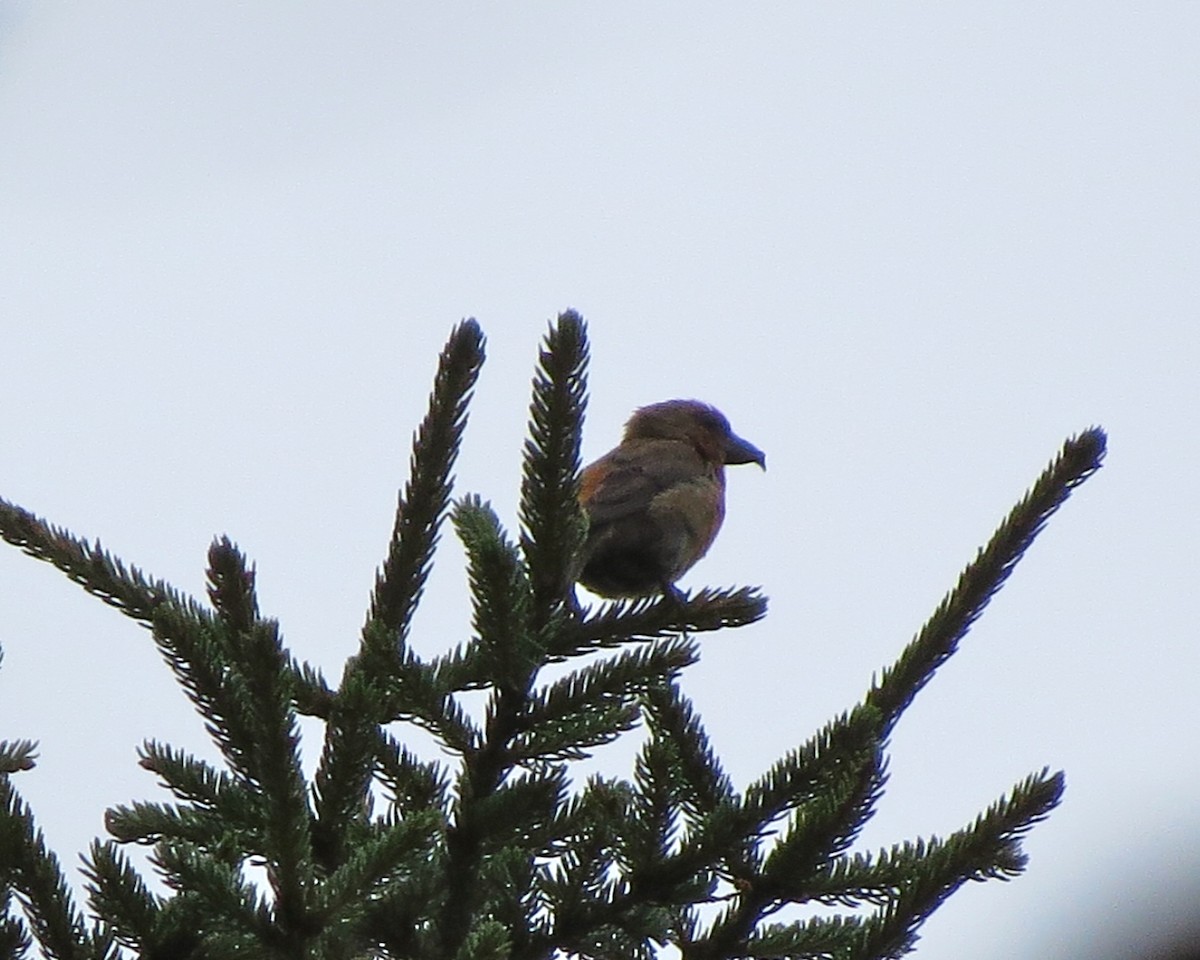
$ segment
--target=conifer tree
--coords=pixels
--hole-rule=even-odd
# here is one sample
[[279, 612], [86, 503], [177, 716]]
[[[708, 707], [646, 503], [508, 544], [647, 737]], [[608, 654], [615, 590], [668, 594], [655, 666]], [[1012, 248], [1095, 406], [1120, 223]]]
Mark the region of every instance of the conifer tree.
[[[1101, 464], [1106, 437], [1096, 428], [1070, 440], [962, 574], [921, 631], [856, 704], [742, 787], [726, 774], [680, 681], [698, 655], [696, 634], [753, 623], [765, 615], [765, 597], [748, 587], [580, 606], [567, 580], [587, 527], [576, 500], [588, 352], [582, 318], [568, 311], [548, 331], [534, 381], [516, 538], [506, 532], [488, 503], [473, 495], [452, 499], [451, 478], [483, 352], [483, 335], [474, 320], [457, 326], [441, 355], [427, 415], [414, 436], [411, 468], [357, 648], [334, 683], [289, 652], [276, 622], [259, 611], [252, 566], [229, 539], [216, 539], [208, 554], [208, 603], [202, 603], [6, 501], [0, 501], [0, 535], [145, 626], [220, 750], [218, 766], [151, 739], [140, 748], [140, 761], [174, 797], [170, 802], [136, 802], [107, 811], [108, 840], [97, 840], [84, 860], [89, 913], [76, 906], [66, 876], [13, 783], [34, 761], [33, 743], [0, 743], [0, 956], [166, 960], [411, 958], [415, 960], [540, 960], [561, 956], [638, 960], [671, 943], [685, 959], [898, 957], [911, 950], [919, 925], [965, 881], [1013, 877], [1024, 869], [1021, 837], [1059, 803], [1064, 776], [1043, 770], [1021, 780], [970, 823], [948, 836], [900, 843], [874, 853], [851, 848], [883, 794], [885, 745], [902, 712], [950, 655], [1053, 512]], [[471, 637], [430, 660], [414, 653], [409, 630], [447, 517], [466, 548], [473, 605]], [[644, 738], [631, 775], [572, 780], [572, 765], [624, 734]], [[314, 776], [302, 773], [298, 717], [322, 720], [325, 734]], [[166, 892], [139, 873], [122, 847], [145, 844]], [[433, 736], [442, 752], [422, 758], [404, 736], [417, 727]], [[819, 905], [825, 912], [787, 923], [770, 919], [789, 904]], [[467, 690], [486, 694], [483, 717], [473, 717], [461, 700]], [[266, 883], [253, 883], [245, 867], [265, 864]], [[550, 663], [575, 667], [559, 679], [545, 678]]]

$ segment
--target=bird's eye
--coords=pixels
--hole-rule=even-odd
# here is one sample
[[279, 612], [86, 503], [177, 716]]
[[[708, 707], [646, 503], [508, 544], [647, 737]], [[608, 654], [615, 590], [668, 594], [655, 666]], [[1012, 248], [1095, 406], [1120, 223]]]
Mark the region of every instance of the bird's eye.
[[728, 433], [730, 430], [730, 425], [726, 417], [719, 412], [711, 408], [704, 411], [699, 419], [703, 427], [716, 433]]

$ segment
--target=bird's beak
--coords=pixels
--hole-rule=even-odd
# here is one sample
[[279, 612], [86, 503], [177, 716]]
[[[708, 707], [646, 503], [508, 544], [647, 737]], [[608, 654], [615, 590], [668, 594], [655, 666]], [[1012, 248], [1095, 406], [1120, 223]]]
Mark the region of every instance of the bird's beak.
[[725, 447], [725, 463], [729, 465], [756, 463], [765, 471], [765, 453], [754, 445], [734, 434], [730, 434]]

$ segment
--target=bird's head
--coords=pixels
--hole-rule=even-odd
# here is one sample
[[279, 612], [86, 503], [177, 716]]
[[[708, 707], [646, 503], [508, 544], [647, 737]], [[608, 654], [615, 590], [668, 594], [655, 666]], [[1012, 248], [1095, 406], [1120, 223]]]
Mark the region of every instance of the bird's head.
[[712, 406], [695, 400], [670, 400], [639, 408], [626, 424], [624, 439], [656, 439], [679, 440], [692, 443], [706, 459], [719, 464], [735, 464], [756, 463], [765, 470], [765, 454], [758, 448], [734, 433], [726, 417]]

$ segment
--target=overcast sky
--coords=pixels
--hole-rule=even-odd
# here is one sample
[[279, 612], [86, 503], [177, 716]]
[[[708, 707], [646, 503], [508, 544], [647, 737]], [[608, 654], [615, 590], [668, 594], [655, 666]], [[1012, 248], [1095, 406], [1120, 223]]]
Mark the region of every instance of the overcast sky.
[[[921, 959], [1108, 956], [1176, 902], [1200, 899], [1197, 497], [1200, 327], [1197, 305], [1200, 8], [1192, 3], [436, 3], [0, 2], [0, 493], [187, 591], [202, 593], [204, 553], [214, 534], [229, 533], [258, 564], [261, 601], [295, 652], [334, 674], [354, 648], [440, 345], [460, 317], [477, 316], [490, 340], [457, 480], [514, 521], [530, 376], [546, 321], [570, 305], [589, 319], [593, 358], [585, 456], [604, 453], [635, 406], [680, 395], [713, 402], [768, 455], [769, 471], [732, 469], [726, 530], [683, 586], [761, 584], [772, 602], [764, 623], [704, 639], [704, 657], [683, 679], [739, 786], [862, 695], [874, 673], [892, 661], [1065, 437], [1098, 422], [1111, 432], [1109, 463], [1059, 513], [956, 655], [898, 725], [888, 790], [861, 848], [957, 829], [1032, 769], [1066, 769], [1066, 802], [1029, 836], [1026, 876], [963, 888], [922, 928]], [[145, 632], [50, 569], [7, 547], [0, 554], [0, 738], [40, 740], [40, 764], [16, 782], [72, 870], [111, 804], [165, 796], [136, 764], [135, 749], [148, 736], [215, 755]], [[447, 535], [418, 626], [416, 647], [431, 655], [462, 639], [469, 624], [461, 552]], [[613, 748], [599, 759], [609, 773], [628, 774], [629, 752]]]

